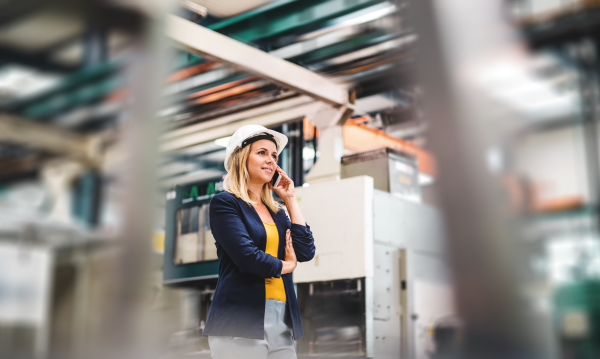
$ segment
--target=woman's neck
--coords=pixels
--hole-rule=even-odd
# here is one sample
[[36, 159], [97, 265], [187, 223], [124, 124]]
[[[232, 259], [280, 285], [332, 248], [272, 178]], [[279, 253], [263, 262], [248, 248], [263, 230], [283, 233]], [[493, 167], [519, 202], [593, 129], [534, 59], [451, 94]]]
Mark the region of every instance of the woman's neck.
[[261, 199], [260, 197], [263, 184], [258, 184], [248, 183], [248, 189], [251, 193], [251, 199], [258, 202], [257, 205], [261, 205], [262, 204]]

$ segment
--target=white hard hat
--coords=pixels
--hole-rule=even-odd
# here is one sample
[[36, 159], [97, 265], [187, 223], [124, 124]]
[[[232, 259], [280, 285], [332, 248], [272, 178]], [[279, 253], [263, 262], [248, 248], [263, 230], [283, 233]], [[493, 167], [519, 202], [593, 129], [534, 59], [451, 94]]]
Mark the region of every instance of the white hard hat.
[[234, 151], [238, 148], [242, 148], [250, 144], [255, 141], [245, 141], [257, 137], [261, 139], [267, 139], [271, 138], [276, 142], [277, 154], [279, 155], [288, 142], [288, 138], [283, 134], [273, 130], [268, 129], [260, 125], [247, 125], [239, 128], [231, 137], [228, 142], [226, 149], [226, 154], [224, 163], [226, 171], [229, 172], [231, 167], [230, 158]]

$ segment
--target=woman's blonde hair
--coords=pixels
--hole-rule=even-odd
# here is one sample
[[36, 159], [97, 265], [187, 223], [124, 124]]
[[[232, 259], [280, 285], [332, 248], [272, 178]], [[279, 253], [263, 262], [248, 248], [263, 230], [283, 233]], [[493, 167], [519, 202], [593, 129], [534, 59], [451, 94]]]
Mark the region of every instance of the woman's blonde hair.
[[[231, 165], [230, 171], [226, 175], [223, 183], [223, 187], [226, 191], [231, 193], [240, 198], [250, 205], [257, 203], [250, 198], [248, 187], [248, 183], [250, 176], [246, 164], [250, 153], [251, 145], [250, 145], [240, 149], [236, 149], [230, 157]], [[268, 183], [265, 183], [262, 188], [260, 195], [261, 200], [276, 214], [282, 206], [273, 197], [272, 192], [269, 188]]]

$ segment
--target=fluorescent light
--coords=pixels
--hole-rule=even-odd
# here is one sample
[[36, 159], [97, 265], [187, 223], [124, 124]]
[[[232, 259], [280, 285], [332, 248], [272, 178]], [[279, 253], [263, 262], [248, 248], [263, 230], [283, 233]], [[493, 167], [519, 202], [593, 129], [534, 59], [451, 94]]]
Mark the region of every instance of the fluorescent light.
[[425, 186], [430, 185], [434, 183], [434, 177], [430, 175], [426, 174], [422, 172], [419, 172], [418, 177], [419, 185], [421, 186]]
[[523, 64], [507, 64], [492, 66], [486, 69], [482, 76], [482, 85], [489, 89], [494, 98], [523, 115], [530, 120], [539, 120], [558, 117], [563, 113], [568, 114], [575, 110], [579, 94], [575, 91], [569, 91], [559, 90], [566, 84], [575, 83], [575, 75], [572, 70], [564, 66], [560, 67], [561, 72], [548, 78], [537, 75], [540, 70], [561, 66], [552, 56], [543, 55]]
[[492, 173], [497, 174], [501, 172], [504, 167], [504, 156], [501, 148], [497, 147], [493, 147], [488, 149], [486, 154], [488, 167]]
[[315, 155], [315, 152], [313, 148], [308, 147], [304, 147], [303, 150], [303, 159], [306, 160], [310, 160], [314, 159]]
[[14, 98], [22, 98], [35, 95], [56, 85], [60, 79], [59, 76], [52, 74], [42, 73], [30, 68], [18, 65], [11, 65], [4, 66], [0, 71], [0, 92], [8, 94]]

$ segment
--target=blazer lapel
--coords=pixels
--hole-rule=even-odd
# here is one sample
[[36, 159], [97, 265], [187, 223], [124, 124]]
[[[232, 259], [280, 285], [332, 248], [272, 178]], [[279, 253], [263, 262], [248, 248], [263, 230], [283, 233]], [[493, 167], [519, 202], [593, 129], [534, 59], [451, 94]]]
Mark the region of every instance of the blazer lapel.
[[251, 237], [254, 241], [258, 248], [265, 252], [266, 246], [266, 230], [262, 221], [262, 220], [254, 207], [249, 205], [245, 202], [242, 199], [238, 198], [241, 204], [242, 208], [244, 208], [248, 211], [250, 216], [254, 221], [252, 227], [254, 231], [260, 233], [260, 238], [254, 238], [251, 234]]

